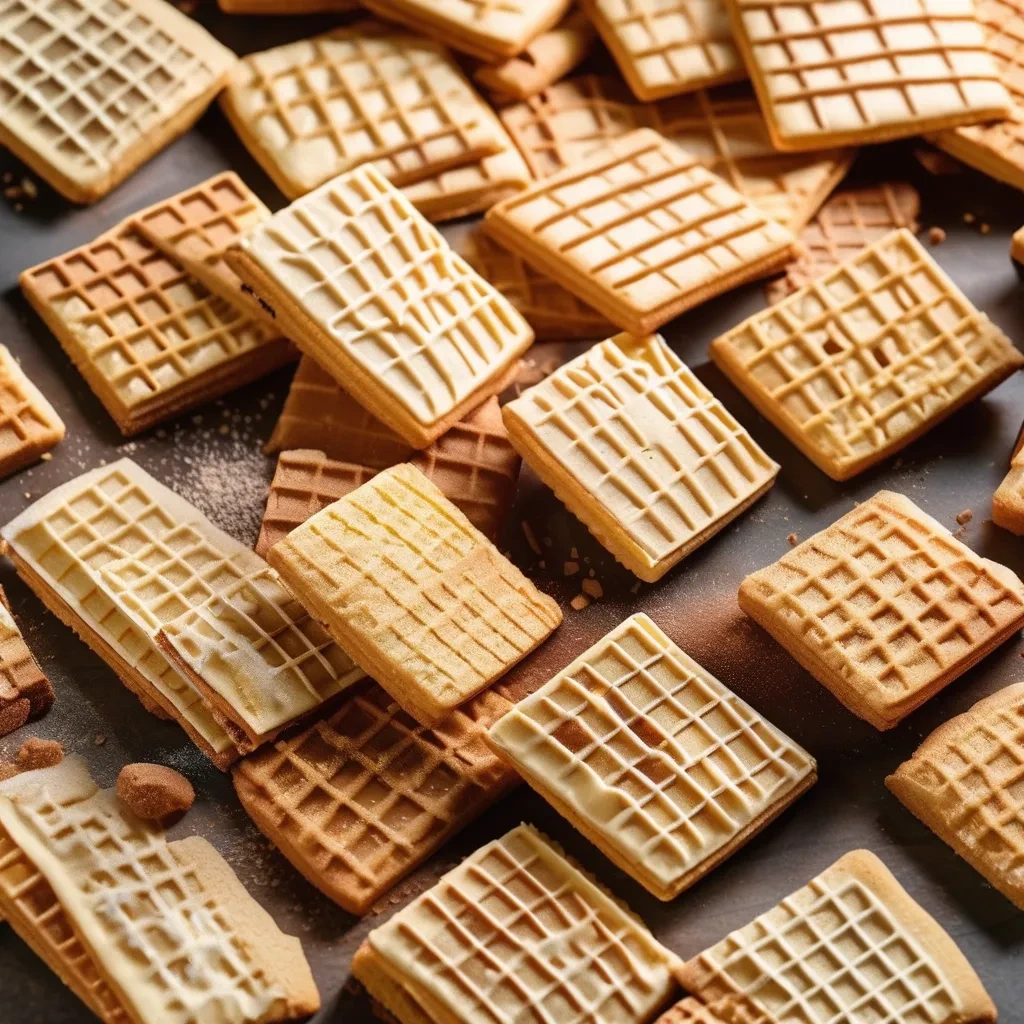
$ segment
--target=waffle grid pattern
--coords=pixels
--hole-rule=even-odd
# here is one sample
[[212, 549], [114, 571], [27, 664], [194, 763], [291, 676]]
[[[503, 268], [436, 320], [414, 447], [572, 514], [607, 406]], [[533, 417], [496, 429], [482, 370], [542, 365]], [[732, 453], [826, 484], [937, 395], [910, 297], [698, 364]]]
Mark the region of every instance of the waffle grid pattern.
[[34, 657], [5, 603], [5, 596], [0, 589], [0, 735], [10, 732], [24, 724], [31, 717], [38, 717], [47, 711], [55, 699], [53, 688]]
[[11, 472], [58, 443], [64, 435], [64, 425], [51, 405], [31, 383], [7, 348], [0, 344], [0, 472]]

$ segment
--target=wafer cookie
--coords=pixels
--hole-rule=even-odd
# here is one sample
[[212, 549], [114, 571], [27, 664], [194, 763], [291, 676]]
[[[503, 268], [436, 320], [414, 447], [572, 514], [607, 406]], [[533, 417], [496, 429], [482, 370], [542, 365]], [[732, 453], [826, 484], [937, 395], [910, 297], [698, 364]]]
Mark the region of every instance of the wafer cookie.
[[1012, 105], [980, 24], [976, 21], [974, 0], [820, 0], [811, 5], [801, 0], [726, 0], [735, 36], [764, 110], [773, 143], [780, 150], [806, 150], [888, 140], [1007, 117]]
[[[319, 994], [298, 940], [280, 932], [268, 914], [249, 896], [230, 868], [207, 841], [196, 836], [168, 843], [163, 832], [120, 807], [113, 792], [97, 790], [80, 758], [69, 757], [56, 767], [21, 774], [0, 785], [0, 840], [7, 851], [18, 849], [28, 869], [38, 874], [44, 899], [53, 899], [54, 921], [46, 922], [40, 935], [32, 911], [8, 884], [0, 884], [0, 899], [6, 916], [71, 974], [73, 956], [90, 959], [90, 978], [77, 973], [75, 991], [96, 1000], [116, 992], [117, 1003], [107, 1013], [144, 1024], [182, 1024], [207, 1018], [212, 1011], [225, 1024], [285, 1021], [319, 1009]], [[53, 937], [73, 931], [79, 942], [59, 949]]]
[[369, 682], [354, 688], [335, 712], [296, 734], [243, 758], [233, 771], [233, 783], [244, 808], [263, 832], [312, 884], [352, 914], [364, 914], [393, 886], [520, 781], [516, 773], [486, 747], [482, 733], [511, 706], [514, 697], [501, 683], [471, 699], [433, 728], [420, 725], [379, 686]]
[[973, 969], [947, 933], [910, 896], [878, 858], [864, 849], [844, 856], [780, 904], [687, 962], [678, 974], [684, 987], [725, 1021], [757, 1021], [761, 1024], [817, 1024], [824, 1020], [854, 1023], [869, 1017], [898, 1024], [995, 1024], [996, 1009]]
[[780, 468], [756, 445], [752, 438], [657, 335], [640, 338], [622, 334], [594, 346], [503, 407], [503, 415], [512, 445], [566, 506], [623, 565], [645, 581], [655, 581], [769, 490]]
[[557, 1010], [567, 1024], [614, 1021], [624, 1024], [648, 1024], [679, 990], [672, 974], [678, 963], [674, 955], [659, 944], [636, 917], [575, 866], [547, 838], [528, 825], [522, 825], [480, 849], [440, 879], [436, 885], [370, 933], [353, 960], [353, 972], [382, 1007], [401, 1024], [421, 1024], [425, 1021], [541, 1019]]
[[747, 72], [735, 44], [724, 0], [582, 0], [584, 10], [588, 13], [634, 94], [641, 100], [654, 100], [704, 87], [746, 79]]
[[379, 682], [418, 722], [435, 725], [457, 706], [484, 689], [547, 638], [563, 618], [557, 603], [537, 590], [416, 467], [404, 464], [381, 471], [368, 482], [318, 513], [269, 550], [268, 559], [287, 584], [371, 677]]
[[889, 729], [1004, 642], [1024, 625], [1024, 585], [1008, 568], [977, 555], [903, 495], [882, 491], [786, 554], [775, 563], [745, 578], [739, 592], [739, 606], [759, 623], [852, 712], [881, 730]]
[[660, 899], [671, 900], [710, 871], [777, 816], [816, 781], [816, 761], [676, 646], [650, 618], [640, 612], [625, 620], [542, 687], [513, 706], [487, 733], [487, 741], [547, 800], [608, 857]]
[[65, 435], [65, 425], [51, 404], [25, 374], [6, 346], [0, 345], [0, 478], [5, 477], [34, 462], [60, 442]]
[[490, 235], [602, 313], [622, 329], [637, 335], [649, 333], [684, 311], [716, 295], [775, 270], [793, 255], [792, 235], [682, 149], [650, 129], [641, 129], [609, 143], [602, 151], [573, 167], [542, 181], [488, 211], [485, 224]]
[[1024, 428], [1022, 428], [1013, 453], [1009, 470], [997, 489], [993, 497], [992, 518], [996, 524], [1018, 535], [1024, 535]]
[[443, 238], [373, 166], [363, 166], [337, 178], [256, 226], [238, 246], [228, 250], [229, 263], [266, 303], [279, 326], [371, 412], [412, 445], [422, 449], [490, 395], [499, 393], [515, 372], [515, 362], [532, 341], [532, 332], [512, 306], [450, 249]]
[[236, 57], [196, 22], [162, 0], [8, 0], [0, 14], [0, 36], [6, 45], [0, 50], [0, 142], [72, 202], [90, 203], [109, 192], [172, 140], [192, 126], [223, 85]]
[[396, 185], [406, 185], [478, 159], [501, 149], [502, 133], [495, 130], [494, 119], [444, 47], [423, 38], [374, 22], [365, 22], [249, 55], [237, 63], [220, 103], [247, 148], [286, 196], [293, 200], [340, 174], [368, 161]]
[[1006, 335], [969, 301], [908, 230], [894, 232], [777, 304], [753, 316], [712, 342], [709, 355], [742, 393], [818, 467], [835, 480], [847, 480], [898, 451], [969, 402], [991, 390], [1024, 364], [1024, 358]]
[[88, 244], [23, 272], [19, 279], [23, 293], [48, 326], [124, 435], [130, 436], [255, 379], [294, 358], [294, 349], [278, 332], [245, 315], [191, 276], [176, 259], [151, 245], [128, 219]]
[[0, 587], [0, 737], [24, 725], [27, 721], [41, 717], [49, 710], [55, 700], [54, 690], [29, 648], [12, 614], [5, 592]]

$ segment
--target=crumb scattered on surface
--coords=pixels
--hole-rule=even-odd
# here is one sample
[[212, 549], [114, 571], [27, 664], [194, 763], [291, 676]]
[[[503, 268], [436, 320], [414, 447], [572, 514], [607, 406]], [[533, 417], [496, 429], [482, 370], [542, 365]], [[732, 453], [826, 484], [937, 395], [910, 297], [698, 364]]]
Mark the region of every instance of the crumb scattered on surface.
[[965, 509], [956, 515], [956, 522], [962, 526], [969, 524], [973, 520], [974, 514], [971, 509]]
[[588, 607], [592, 599], [584, 594], [578, 594], [571, 600], [570, 604], [573, 609], [577, 611], [581, 611]]
[[195, 793], [190, 781], [173, 769], [166, 766], [139, 762], [124, 766], [119, 773], [116, 784], [116, 792], [119, 800], [137, 816], [146, 820], [159, 820], [188, 810], [194, 802]]
[[60, 764], [64, 757], [64, 748], [60, 741], [31, 737], [23, 743], [16, 756], [17, 766], [22, 771], [30, 771], [54, 766]]
[[979, 230], [982, 235], [986, 235], [990, 233], [991, 229], [991, 225], [983, 221], [979, 226]]
[[791, 532], [787, 537], [788, 543], [792, 546], [796, 546], [799, 542], [799, 536], [795, 532]]
[[592, 598], [598, 599], [603, 597], [603, 589], [600, 583], [595, 579], [587, 578], [582, 583], [582, 588], [585, 594]]
[[934, 245], [938, 245], [945, 241], [947, 236], [945, 230], [938, 226], [933, 226], [929, 231], [928, 237], [931, 244]]
[[96, 746], [103, 746], [106, 742], [106, 738], [105, 734], [101, 733], [97, 733], [93, 739], [93, 744]]
[[963, 215], [963, 222], [967, 224], [972, 224], [975, 222], [976, 218], [974, 214], [970, 212], [965, 212]]
[[48, 452], [44, 452], [40, 457], [42, 461], [52, 461], [53, 457], [52, 453]]
[[563, 565], [563, 572], [565, 576], [570, 576], [576, 574], [580, 569], [578, 562], [574, 561], [565, 561]]

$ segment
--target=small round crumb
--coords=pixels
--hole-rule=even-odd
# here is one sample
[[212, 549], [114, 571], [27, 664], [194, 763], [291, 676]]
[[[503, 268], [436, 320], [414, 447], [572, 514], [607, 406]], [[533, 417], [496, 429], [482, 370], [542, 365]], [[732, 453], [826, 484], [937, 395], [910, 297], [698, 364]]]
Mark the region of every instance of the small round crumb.
[[17, 765], [20, 771], [28, 771], [51, 767], [60, 764], [64, 757], [64, 750], [62, 745], [59, 741], [42, 739], [37, 737], [31, 737], [23, 743], [16, 756]]
[[956, 522], [962, 526], [969, 524], [973, 520], [974, 514], [971, 509], [965, 509], [956, 515]]
[[932, 226], [929, 231], [929, 240], [932, 245], [938, 245], [945, 241], [946, 237], [946, 233], [944, 229], [938, 226]]
[[155, 820], [186, 811], [192, 806], [196, 794], [190, 782], [175, 770], [165, 766], [147, 763], [134, 763], [122, 767], [116, 782], [116, 793], [120, 801], [138, 817], [148, 820]]

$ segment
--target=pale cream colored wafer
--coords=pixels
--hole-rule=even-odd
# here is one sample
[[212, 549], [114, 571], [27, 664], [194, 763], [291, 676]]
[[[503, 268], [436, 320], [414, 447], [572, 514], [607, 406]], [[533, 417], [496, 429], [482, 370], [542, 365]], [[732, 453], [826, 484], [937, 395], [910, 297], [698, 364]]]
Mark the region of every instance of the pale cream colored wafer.
[[735, 38], [759, 96], [774, 146], [788, 152], [876, 142], [1007, 117], [1012, 105], [980, 24], [976, 21], [974, 0], [791, 0], [724, 0], [729, 10]]
[[641, 579], [654, 582], [771, 488], [779, 468], [756, 444], [751, 437], [658, 336], [638, 337], [620, 335], [598, 344], [504, 406], [503, 415], [510, 439], [529, 465], [614, 556]]
[[0, 345], [0, 477], [5, 477], [36, 461], [64, 438], [65, 425], [51, 404], [26, 375], [5, 345]]
[[21, 727], [28, 721], [45, 715], [55, 701], [54, 690], [28, 646], [11, 612], [4, 591], [0, 587], [0, 737]]
[[588, 13], [634, 94], [641, 100], [655, 100], [700, 88], [746, 79], [747, 72], [733, 39], [728, 13], [723, 0], [582, 0], [584, 10]]
[[649, 333], [686, 310], [729, 289], [772, 272], [791, 258], [794, 241], [791, 234], [689, 154], [651, 129], [641, 129], [611, 142], [600, 152], [490, 209], [484, 224], [494, 238], [603, 314], [622, 329], [638, 336]]
[[904, 447], [970, 401], [990, 391], [1024, 364], [1024, 359], [1007, 336], [968, 300], [908, 230], [892, 233], [776, 305], [754, 315], [711, 343], [710, 356], [742, 393], [816, 465], [835, 480], [847, 480]]
[[190, 128], [224, 84], [236, 57], [196, 22], [162, 0], [9, 0], [0, 13], [0, 36], [6, 44], [0, 51], [0, 142], [71, 201], [89, 204], [109, 192], [172, 140]]
[[407, 185], [500, 151], [503, 134], [485, 103], [475, 92], [446, 49], [432, 41], [374, 22], [364, 22], [246, 56], [236, 65], [220, 101], [223, 109], [248, 149], [287, 197], [294, 199], [364, 162], [370, 163], [396, 185]]
[[677, 647], [650, 618], [640, 612], [625, 620], [542, 687], [513, 706], [487, 733], [487, 740], [530, 784], [610, 859], [660, 899], [670, 901], [709, 872], [777, 816], [816, 781], [815, 760]]
[[1015, 446], [1009, 470], [997, 489], [993, 497], [992, 518], [996, 524], [1018, 535], [1024, 535], [1024, 428], [1022, 428]]
[[405, 463], [382, 471], [365, 484], [312, 517], [267, 552], [270, 564], [279, 571], [289, 587], [366, 671], [421, 723], [435, 725], [457, 706], [484, 689], [537, 646], [559, 625], [563, 614], [555, 601], [538, 591], [417, 468]]
[[1024, 683], [1017, 683], [979, 701], [969, 711], [946, 722], [927, 737], [911, 757], [886, 779], [886, 785], [902, 803], [1019, 908], [1024, 911]]
[[852, 712], [881, 730], [890, 729], [1024, 626], [1024, 585], [1007, 567], [978, 556], [906, 497], [889, 491], [882, 491], [783, 556], [775, 563], [745, 578], [739, 592], [739, 606], [759, 623]]
[[657, 942], [640, 921], [605, 890], [566, 859], [559, 849], [531, 826], [522, 825], [481, 848], [441, 878], [437, 884], [369, 934], [353, 961], [353, 973], [400, 1024], [488, 1020], [527, 1020], [557, 1008], [566, 1024], [617, 1022], [647, 1024], [679, 991], [672, 972], [680, 966], [675, 956]]
[[514, 374], [516, 361], [534, 339], [531, 331], [514, 307], [455, 254], [442, 237], [374, 167], [366, 165], [337, 178], [256, 226], [238, 246], [228, 250], [228, 262], [267, 304], [282, 329], [371, 412], [414, 447], [424, 448], [491, 395], [499, 393]]
[[861, 1022], [866, 1016], [898, 1024], [994, 1024], [997, 1013], [980, 980], [950, 936], [915, 902], [875, 854], [859, 849], [843, 857], [769, 911], [687, 962], [678, 974], [684, 987], [726, 1022], [756, 1021], [760, 1024], [819, 1024], [823, 1021]]

